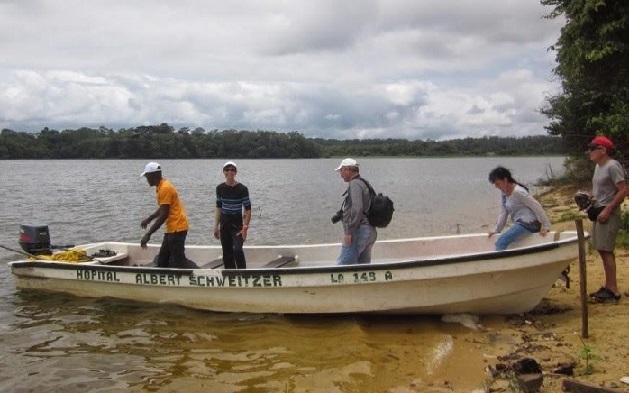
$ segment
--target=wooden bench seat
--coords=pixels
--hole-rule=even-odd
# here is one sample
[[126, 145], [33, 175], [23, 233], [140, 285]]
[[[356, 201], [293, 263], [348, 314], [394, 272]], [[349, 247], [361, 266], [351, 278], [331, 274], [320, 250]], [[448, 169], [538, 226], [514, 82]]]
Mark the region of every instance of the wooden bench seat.
[[221, 258], [219, 258], [198, 267], [201, 269], [214, 269], [218, 268], [223, 267], [223, 259]]
[[295, 256], [285, 256], [283, 257], [278, 257], [278, 258], [271, 261], [260, 267], [263, 268], [279, 268], [289, 265], [287, 264], [295, 265], [298, 263], [292, 264], [291, 263], [296, 261], [296, 260]]

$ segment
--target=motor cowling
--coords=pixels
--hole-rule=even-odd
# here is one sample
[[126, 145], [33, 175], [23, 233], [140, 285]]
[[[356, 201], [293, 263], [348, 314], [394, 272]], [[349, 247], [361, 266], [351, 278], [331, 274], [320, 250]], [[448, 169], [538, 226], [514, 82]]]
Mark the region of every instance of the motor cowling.
[[21, 247], [25, 252], [36, 255], [37, 254], [43, 254], [47, 255], [51, 254], [50, 236], [48, 226], [44, 225], [22, 224], [20, 227], [19, 243]]

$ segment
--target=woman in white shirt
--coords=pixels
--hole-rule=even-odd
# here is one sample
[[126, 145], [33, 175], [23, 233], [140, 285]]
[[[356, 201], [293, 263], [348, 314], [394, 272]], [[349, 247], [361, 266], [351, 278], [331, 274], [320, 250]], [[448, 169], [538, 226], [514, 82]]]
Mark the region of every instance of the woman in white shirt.
[[507, 217], [511, 217], [513, 224], [503, 233], [497, 239], [495, 245], [497, 251], [501, 251], [506, 249], [508, 245], [515, 241], [533, 233], [538, 233], [543, 237], [550, 231], [551, 227], [550, 221], [541, 204], [534, 198], [529, 193], [527, 188], [514, 180], [509, 170], [500, 166], [489, 172], [489, 182], [491, 183], [502, 192], [501, 201], [501, 211], [496, 225], [493, 231], [489, 232], [489, 237], [502, 232], [507, 222]]

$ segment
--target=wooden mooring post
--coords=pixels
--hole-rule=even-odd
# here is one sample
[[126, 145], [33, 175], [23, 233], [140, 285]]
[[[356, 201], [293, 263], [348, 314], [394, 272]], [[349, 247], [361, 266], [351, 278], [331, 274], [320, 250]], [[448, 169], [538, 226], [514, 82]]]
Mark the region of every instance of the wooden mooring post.
[[582, 320], [581, 333], [581, 338], [588, 338], [588, 316], [587, 293], [586, 261], [585, 252], [585, 239], [583, 227], [583, 222], [581, 218], [575, 220], [578, 239], [579, 263], [579, 273], [580, 295]]

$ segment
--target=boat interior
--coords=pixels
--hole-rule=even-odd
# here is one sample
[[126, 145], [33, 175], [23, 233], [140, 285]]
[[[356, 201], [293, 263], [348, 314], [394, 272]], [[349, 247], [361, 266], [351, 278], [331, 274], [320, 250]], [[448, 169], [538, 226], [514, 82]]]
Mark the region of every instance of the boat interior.
[[[389, 240], [377, 241], [372, 250], [372, 264], [422, 260], [430, 260], [495, 252], [494, 247], [495, 238], [488, 238], [486, 233]], [[244, 247], [247, 263], [247, 269], [254, 269], [316, 267], [335, 265], [340, 249], [340, 243], [329, 243], [327, 244], [259, 246], [251, 245]], [[81, 264], [154, 267], [154, 259], [159, 251], [159, 245], [150, 245], [144, 250], [136, 243], [112, 242], [98, 242], [75, 247], [85, 250], [90, 260]], [[187, 245], [186, 250], [186, 257], [193, 261], [202, 269], [224, 269], [221, 246]], [[507, 252], [529, 248], [554, 242], [559, 243], [574, 242], [577, 237], [577, 232], [552, 232], [544, 237], [535, 234], [513, 244]]]

